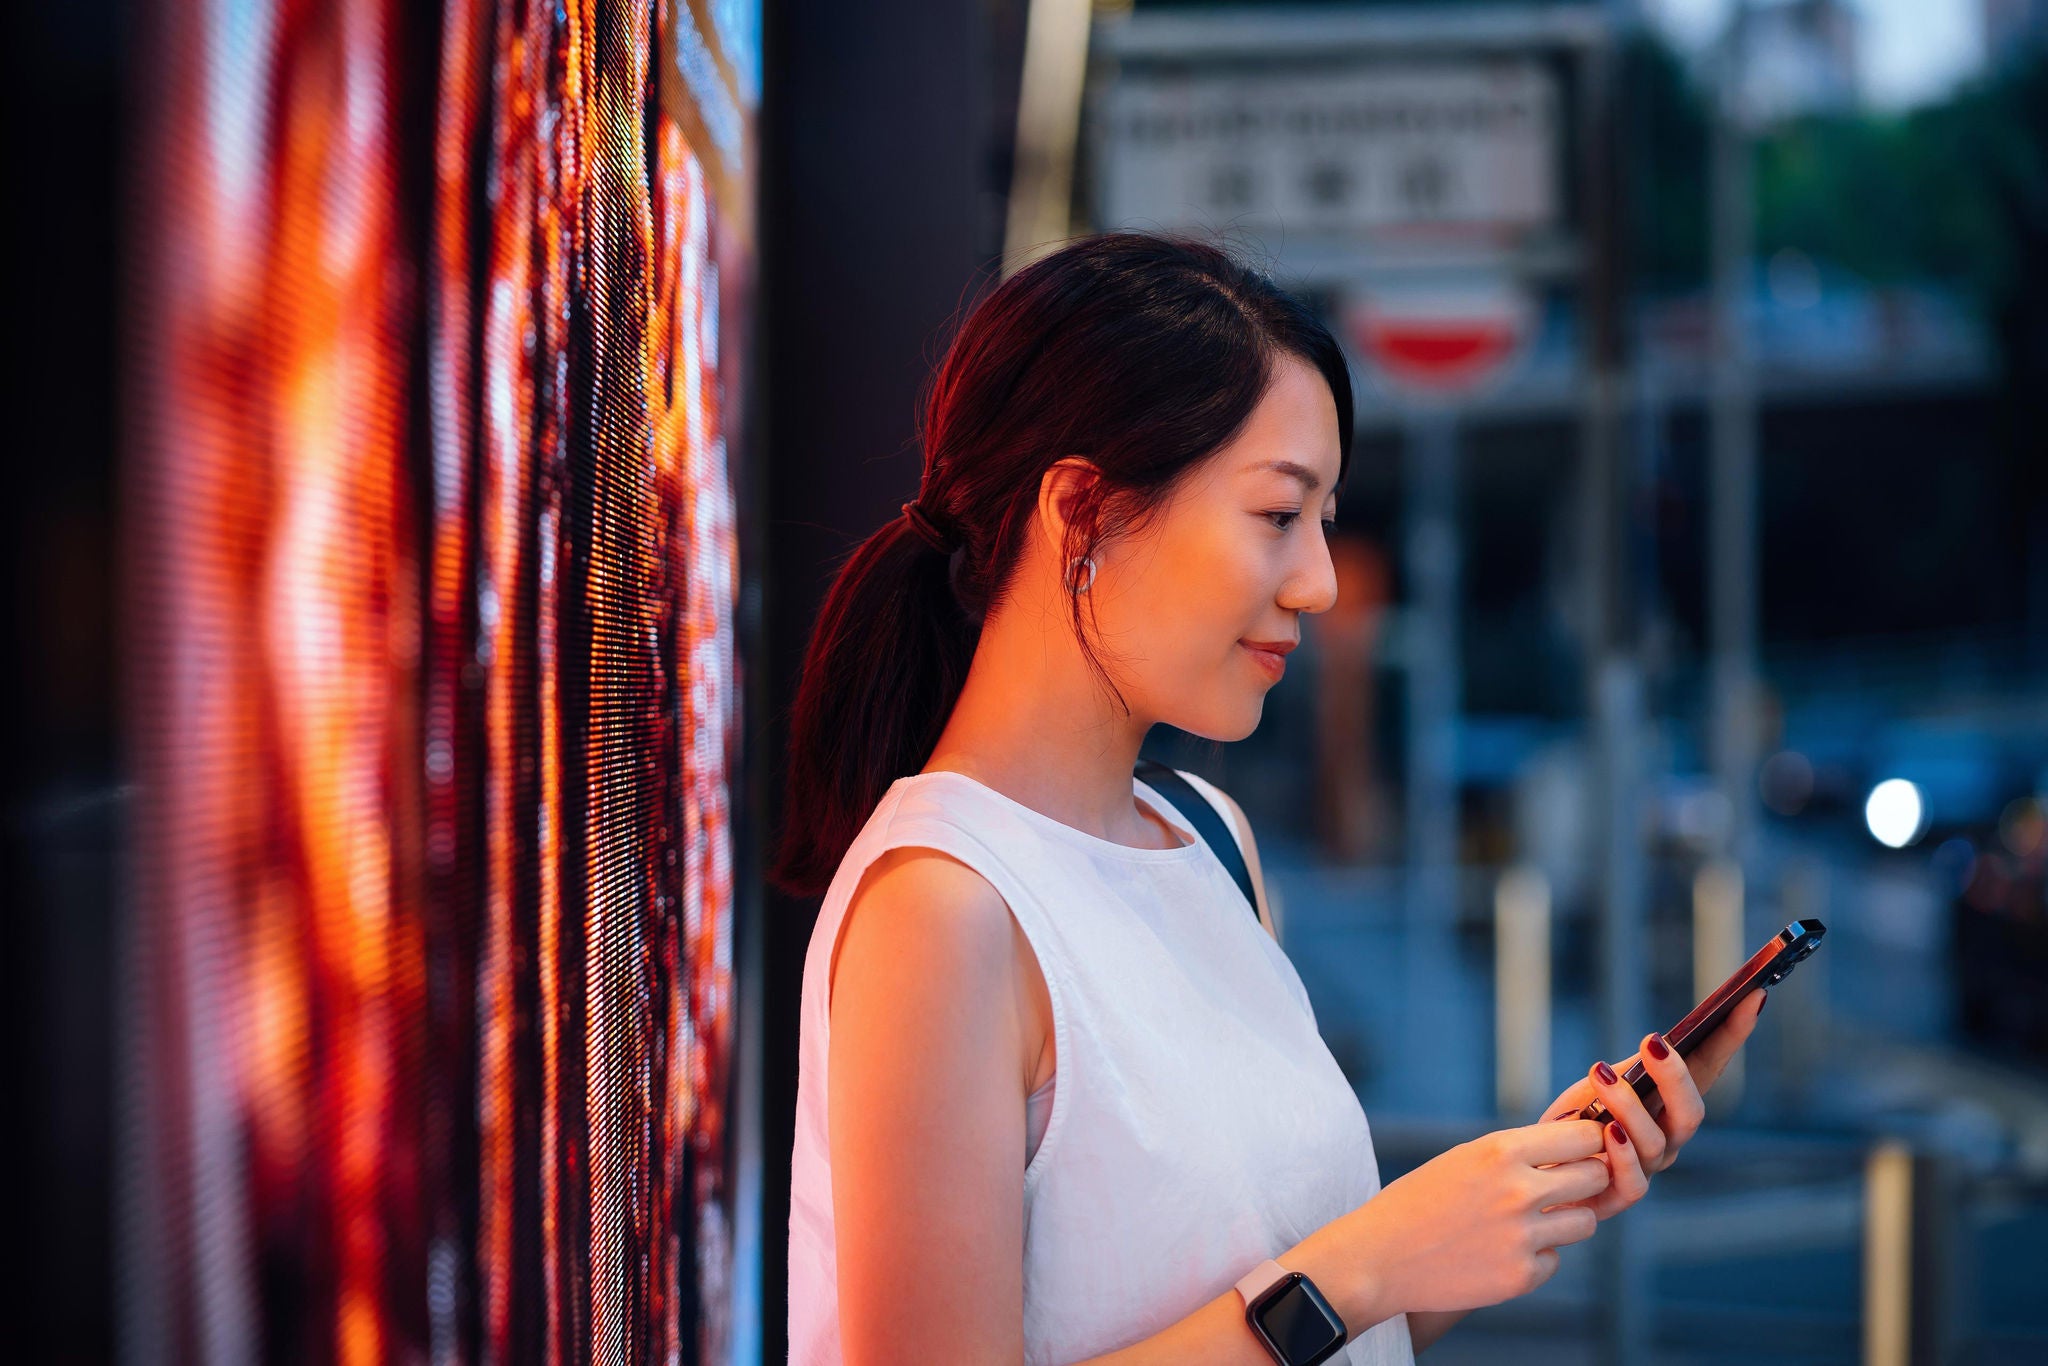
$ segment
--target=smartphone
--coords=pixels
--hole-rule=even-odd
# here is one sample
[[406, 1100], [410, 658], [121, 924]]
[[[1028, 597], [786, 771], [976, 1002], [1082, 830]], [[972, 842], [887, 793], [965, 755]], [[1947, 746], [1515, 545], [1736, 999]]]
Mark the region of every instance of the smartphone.
[[[1823, 923], [1815, 919], [1802, 919], [1792, 922], [1770, 939], [1741, 967], [1663, 1036], [1681, 1057], [1691, 1054], [1725, 1019], [1731, 1010], [1752, 991], [1778, 983], [1816, 949], [1827, 930]], [[1652, 1115], [1662, 1110], [1662, 1095], [1640, 1059], [1623, 1073], [1621, 1079], [1630, 1085]], [[1613, 1116], [1598, 1097], [1579, 1110], [1577, 1117], [1605, 1122]]]

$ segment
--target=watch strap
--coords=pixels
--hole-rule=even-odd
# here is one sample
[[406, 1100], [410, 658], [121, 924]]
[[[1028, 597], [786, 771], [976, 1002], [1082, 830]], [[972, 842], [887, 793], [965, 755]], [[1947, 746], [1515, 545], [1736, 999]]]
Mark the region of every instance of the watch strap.
[[[1268, 1258], [1237, 1281], [1236, 1288], [1245, 1303], [1245, 1319], [1278, 1366], [1310, 1366], [1327, 1361], [1342, 1351], [1350, 1339], [1349, 1328], [1309, 1277]], [[1301, 1314], [1311, 1311], [1320, 1316], [1331, 1334], [1327, 1337], [1303, 1342]], [[1292, 1294], [1304, 1302], [1289, 1307], [1287, 1327], [1274, 1327], [1265, 1317]], [[1276, 1341], [1274, 1333], [1278, 1332], [1285, 1341]]]
[[1267, 1259], [1254, 1268], [1237, 1282], [1236, 1288], [1248, 1308], [1259, 1296], [1292, 1274], [1275, 1260]]

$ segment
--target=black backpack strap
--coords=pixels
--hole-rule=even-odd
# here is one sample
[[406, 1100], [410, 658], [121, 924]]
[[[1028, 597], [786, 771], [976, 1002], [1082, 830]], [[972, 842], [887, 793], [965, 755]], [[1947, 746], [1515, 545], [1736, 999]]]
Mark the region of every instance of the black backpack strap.
[[1240, 845], [1215, 807], [1176, 770], [1154, 760], [1140, 758], [1135, 765], [1135, 775], [1166, 799], [1198, 832], [1232, 877], [1251, 906], [1254, 917], [1258, 916], [1257, 903], [1252, 881]]

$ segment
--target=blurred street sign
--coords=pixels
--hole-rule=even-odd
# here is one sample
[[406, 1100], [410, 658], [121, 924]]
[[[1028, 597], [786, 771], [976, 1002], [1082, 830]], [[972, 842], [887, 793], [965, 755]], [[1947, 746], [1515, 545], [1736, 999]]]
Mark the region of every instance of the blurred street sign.
[[1587, 216], [1600, 205], [1595, 106], [1607, 83], [1612, 17], [1597, 3], [1473, 4], [1147, 9], [1096, 21], [1089, 54], [1086, 220], [1091, 229], [1184, 232], [1245, 248], [1279, 279], [1312, 293], [1366, 379], [1388, 400], [1363, 406], [1360, 423], [1398, 428], [1419, 410], [1577, 412], [1585, 378], [1587, 300], [1600, 293]]
[[1608, 30], [1596, 5], [1485, 5], [1149, 10], [1097, 21], [1092, 42], [1088, 105], [1088, 220], [1095, 229], [1184, 232], [1251, 239], [1291, 283], [1344, 288], [1389, 274], [1504, 271], [1535, 286], [1568, 284], [1583, 273], [1583, 187], [1571, 168], [1583, 159], [1586, 73]]
[[1233, 66], [1128, 70], [1104, 92], [1101, 114], [1103, 168], [1101, 213], [1109, 223], [1148, 218], [1167, 228], [1235, 225], [1266, 233], [1303, 232], [1357, 237], [1449, 234], [1505, 239], [1559, 220], [1560, 96], [1555, 68], [1532, 58], [1480, 54], [1466, 59], [1354, 63], [1247, 71]]
[[1450, 399], [1473, 393], [1503, 375], [1521, 355], [1535, 323], [1536, 307], [1527, 290], [1502, 272], [1382, 278], [1348, 292], [1339, 306], [1342, 329], [1355, 354], [1394, 392], [1415, 397]]

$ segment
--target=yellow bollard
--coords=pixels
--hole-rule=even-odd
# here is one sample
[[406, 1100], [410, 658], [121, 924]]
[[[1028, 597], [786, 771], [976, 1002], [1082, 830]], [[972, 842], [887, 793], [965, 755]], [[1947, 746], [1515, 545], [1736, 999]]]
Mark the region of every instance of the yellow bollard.
[[1863, 1366], [1908, 1366], [1911, 1350], [1913, 1161], [1911, 1151], [1903, 1144], [1889, 1139], [1872, 1150], [1866, 1161], [1863, 1256]]
[[[1726, 859], [1705, 862], [1696, 873], [1693, 886], [1693, 975], [1695, 999], [1704, 999], [1744, 963], [1748, 955], [1744, 934], [1744, 879], [1741, 865]], [[1734, 1105], [1741, 1098], [1744, 1076], [1742, 1053], [1738, 1051], [1729, 1061], [1709, 1097], [1710, 1108], [1718, 1113]]]
[[1536, 869], [1524, 866], [1510, 869], [1498, 882], [1495, 898], [1496, 1086], [1500, 1114], [1524, 1114], [1550, 1100], [1551, 946], [1551, 896], [1547, 879]]

